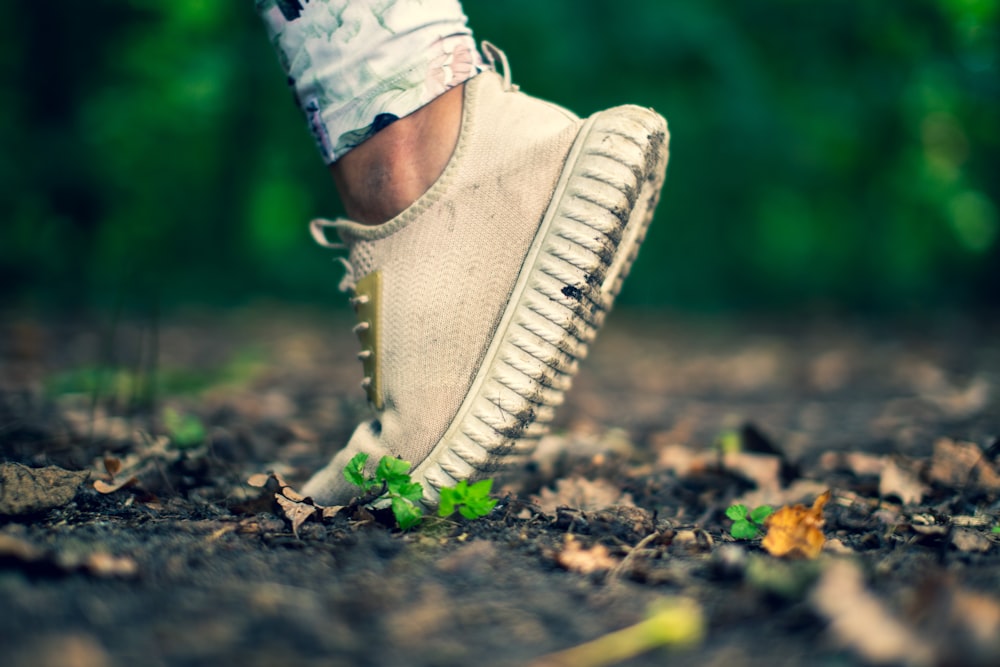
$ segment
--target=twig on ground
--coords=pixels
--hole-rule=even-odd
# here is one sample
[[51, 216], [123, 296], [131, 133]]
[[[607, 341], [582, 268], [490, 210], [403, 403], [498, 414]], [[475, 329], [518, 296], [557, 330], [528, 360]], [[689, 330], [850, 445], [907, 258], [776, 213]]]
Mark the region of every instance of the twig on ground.
[[628, 553], [623, 559], [608, 575], [608, 581], [614, 581], [621, 577], [631, 565], [638, 553], [644, 551], [647, 546], [654, 541], [662, 536], [661, 531], [655, 531], [648, 535], [638, 542]]

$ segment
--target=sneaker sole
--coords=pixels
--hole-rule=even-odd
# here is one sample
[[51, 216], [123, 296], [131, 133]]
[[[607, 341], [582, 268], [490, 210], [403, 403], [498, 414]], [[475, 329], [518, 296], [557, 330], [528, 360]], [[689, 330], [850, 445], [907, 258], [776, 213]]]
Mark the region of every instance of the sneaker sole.
[[436, 506], [440, 488], [454, 485], [458, 480], [478, 478], [523, 463], [547, 429], [577, 370], [631, 268], [652, 218], [664, 178], [668, 154], [668, 134], [665, 120], [650, 109], [626, 105], [595, 114], [585, 121], [571, 150], [549, 206], [523, 264], [509, 302], [478, 373], [452, 423], [424, 461], [410, 475], [424, 486], [424, 503]]

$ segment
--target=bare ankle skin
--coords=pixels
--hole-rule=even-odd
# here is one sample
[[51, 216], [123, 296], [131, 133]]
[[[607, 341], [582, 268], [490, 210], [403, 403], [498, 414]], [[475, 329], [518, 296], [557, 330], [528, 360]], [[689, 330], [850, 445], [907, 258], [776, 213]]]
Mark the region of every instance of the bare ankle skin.
[[447, 164], [457, 142], [461, 125], [464, 83], [448, 91], [417, 111], [396, 121], [345, 155], [329, 167], [348, 216], [357, 222], [374, 225], [387, 221], [411, 205], [437, 180]]

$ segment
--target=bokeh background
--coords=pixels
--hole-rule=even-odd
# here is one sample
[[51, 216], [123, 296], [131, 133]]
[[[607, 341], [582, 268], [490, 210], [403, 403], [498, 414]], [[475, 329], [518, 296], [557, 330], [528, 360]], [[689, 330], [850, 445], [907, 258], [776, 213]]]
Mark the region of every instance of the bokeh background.
[[[997, 69], [1000, 4], [995, 0], [840, 0], [623, 0], [616, 2], [467, 0], [465, 7], [476, 35], [504, 48], [521, 88], [585, 114], [623, 101], [652, 106], [669, 118], [672, 134], [672, 158], [661, 208], [621, 301], [682, 311], [842, 309], [893, 312], [946, 308], [992, 309], [1000, 303], [1000, 74]], [[49, 310], [100, 308], [114, 304], [170, 308], [195, 304], [224, 307], [262, 299], [343, 305], [330, 253], [311, 244], [305, 226], [310, 216], [337, 216], [340, 208], [331, 183], [302, 123], [250, 0], [68, 0], [0, 3], [0, 297], [6, 307]]]

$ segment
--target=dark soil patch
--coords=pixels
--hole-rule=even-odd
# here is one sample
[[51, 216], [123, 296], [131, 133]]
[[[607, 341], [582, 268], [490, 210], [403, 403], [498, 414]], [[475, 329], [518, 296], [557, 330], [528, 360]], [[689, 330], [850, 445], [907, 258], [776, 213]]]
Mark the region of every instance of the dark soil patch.
[[[1000, 512], [995, 438], [1000, 432], [1000, 348], [993, 324], [954, 319], [917, 326], [832, 322], [674, 321], [617, 313], [588, 359], [555, 427], [527, 468], [503, 481], [498, 506], [486, 519], [439, 521], [407, 534], [342, 516], [303, 523], [296, 536], [269, 496], [244, 484], [252, 473], [275, 469], [295, 485], [326, 460], [365, 413], [349, 322], [300, 313], [255, 311], [204, 321], [191, 318], [152, 329], [134, 324], [100, 334], [88, 327], [4, 317], [0, 338], [0, 461], [105, 473], [103, 458], [146, 461], [136, 483], [105, 495], [84, 484], [72, 502], [30, 515], [0, 517], [0, 647], [8, 665], [419, 665], [522, 664], [642, 621], [657, 601], [678, 596], [695, 600], [705, 614], [706, 639], [667, 658], [662, 648], [625, 664], [846, 665], [886, 662], [920, 664], [995, 664], [1000, 658], [1000, 551], [994, 531]], [[834, 492], [825, 512], [827, 549], [817, 562], [771, 558], [754, 542], [733, 541], [725, 511], [733, 502], [809, 503], [826, 488]], [[153, 457], [157, 436], [171, 435], [166, 410], [195, 419], [205, 434], [188, 448]], [[883, 655], [866, 645], [865, 624], [885, 643], [899, 630], [905, 647]], [[573, 564], [567, 550], [609, 559], [612, 568]], [[864, 619], [860, 637], [840, 625], [854, 615]], [[740, 448], [727, 459], [718, 448]]]

